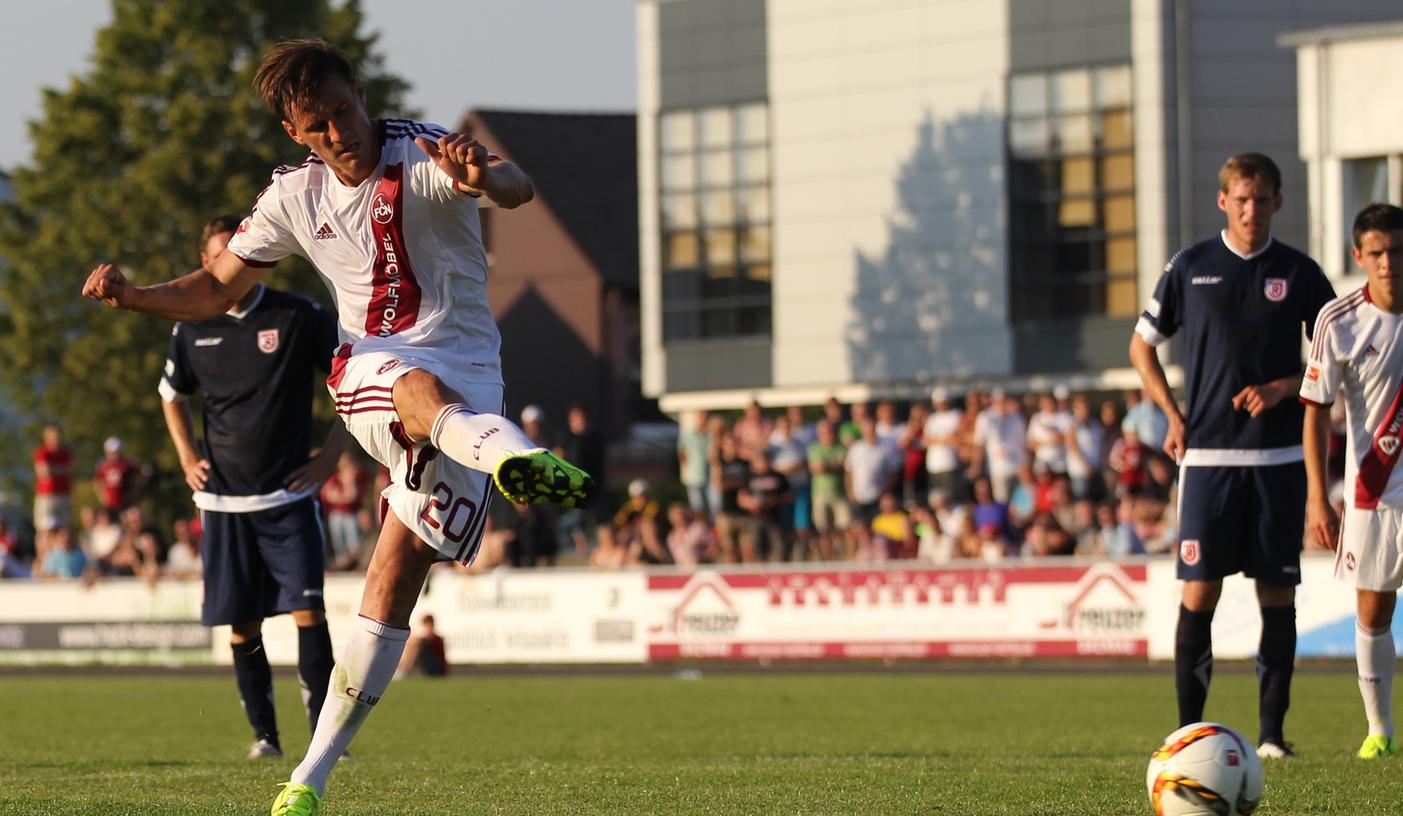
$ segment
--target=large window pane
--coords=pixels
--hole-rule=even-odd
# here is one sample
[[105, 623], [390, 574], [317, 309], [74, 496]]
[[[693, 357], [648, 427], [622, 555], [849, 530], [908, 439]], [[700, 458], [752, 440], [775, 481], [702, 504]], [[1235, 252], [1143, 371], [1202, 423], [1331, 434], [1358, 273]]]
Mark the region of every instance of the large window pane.
[[1013, 316], [1019, 321], [1115, 313], [1135, 301], [1136, 257], [1135, 182], [1132, 121], [1133, 83], [1129, 65], [1067, 67], [1053, 72], [1033, 72], [1009, 77], [1009, 249]]
[[770, 177], [768, 108], [763, 102], [668, 113], [660, 119], [659, 162], [660, 211], [663, 228], [663, 331], [665, 342], [768, 333], [770, 325]]
[[1041, 116], [1047, 113], [1047, 77], [1042, 74], [1027, 74], [1013, 77], [1010, 84], [1010, 115], [1014, 117]]
[[733, 141], [732, 128], [732, 118], [730, 108], [714, 108], [701, 111], [701, 147], [706, 148], [730, 147]]
[[696, 125], [694, 113], [689, 111], [663, 113], [660, 118], [660, 129], [661, 149], [665, 152], [691, 152], [695, 146], [695, 129]]

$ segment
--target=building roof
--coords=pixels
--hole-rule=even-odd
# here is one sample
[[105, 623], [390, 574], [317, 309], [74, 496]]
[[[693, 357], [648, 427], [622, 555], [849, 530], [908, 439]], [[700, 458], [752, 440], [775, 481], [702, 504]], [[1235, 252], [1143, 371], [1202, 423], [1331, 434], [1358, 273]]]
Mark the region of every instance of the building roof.
[[483, 123], [514, 162], [531, 176], [537, 192], [608, 283], [633, 289], [639, 286], [636, 118], [634, 114], [587, 114], [478, 110], [469, 113]]
[[1309, 45], [1325, 44], [1333, 41], [1397, 37], [1403, 36], [1403, 20], [1372, 22], [1348, 25], [1331, 26], [1281, 34], [1276, 41], [1281, 47], [1299, 47]]

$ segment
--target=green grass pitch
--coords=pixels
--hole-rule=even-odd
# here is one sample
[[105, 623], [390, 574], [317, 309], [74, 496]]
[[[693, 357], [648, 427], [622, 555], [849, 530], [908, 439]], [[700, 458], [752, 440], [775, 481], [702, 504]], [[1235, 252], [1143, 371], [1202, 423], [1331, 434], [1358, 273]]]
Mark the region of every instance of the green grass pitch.
[[[995, 814], [1088, 816], [1149, 814], [1143, 779], [1149, 753], [1174, 726], [1172, 679], [1168, 673], [1060, 673], [1016, 670], [1004, 672], [775, 672], [622, 675], [460, 676], [444, 680], [412, 680], [393, 683], [353, 747], [356, 757], [332, 774], [326, 816], [428, 814]], [[231, 676], [0, 675], [0, 815], [263, 814], [307, 743], [307, 730], [294, 680], [280, 677], [277, 690], [288, 760], [252, 764], [241, 757], [249, 738]], [[1298, 672], [1288, 730], [1301, 756], [1267, 765], [1263, 816], [1403, 812], [1403, 758], [1370, 764], [1352, 758], [1365, 730], [1354, 678], [1350, 672]], [[1235, 670], [1216, 677], [1207, 715], [1256, 736], [1255, 678]]]

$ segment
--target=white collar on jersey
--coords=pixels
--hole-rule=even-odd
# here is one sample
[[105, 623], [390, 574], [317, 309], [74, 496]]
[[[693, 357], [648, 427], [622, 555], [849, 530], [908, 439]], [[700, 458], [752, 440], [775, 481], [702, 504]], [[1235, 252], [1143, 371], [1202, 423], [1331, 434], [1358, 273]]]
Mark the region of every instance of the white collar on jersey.
[[243, 319], [259, 305], [266, 291], [266, 287], [259, 283], [254, 285], [257, 287], [257, 294], [252, 302], [247, 309], [239, 312], [237, 304], [225, 314], [239, 320]]
[[1240, 258], [1244, 260], [1250, 260], [1259, 256], [1266, 252], [1274, 244], [1274, 236], [1269, 235], [1268, 240], [1261, 248], [1253, 252], [1246, 254], [1239, 252], [1231, 243], [1227, 237], [1227, 230], [1225, 229], [1220, 232], [1221, 240], [1227, 249]]

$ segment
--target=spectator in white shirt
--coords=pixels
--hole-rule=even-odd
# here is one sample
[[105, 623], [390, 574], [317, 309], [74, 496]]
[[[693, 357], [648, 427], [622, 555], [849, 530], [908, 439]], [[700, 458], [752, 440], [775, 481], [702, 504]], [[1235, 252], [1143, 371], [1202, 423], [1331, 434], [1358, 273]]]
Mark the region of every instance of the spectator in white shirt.
[[1057, 401], [1053, 394], [1045, 394], [1040, 398], [1038, 411], [1029, 418], [1027, 426], [1027, 443], [1034, 456], [1035, 463], [1042, 465], [1050, 472], [1056, 474], [1065, 474], [1067, 470], [1067, 451], [1065, 443], [1066, 434], [1071, 425], [1071, 417], [1058, 409]]
[[990, 407], [978, 416], [974, 432], [976, 461], [972, 462], [967, 476], [972, 479], [984, 472], [989, 478], [994, 498], [1001, 503], [1007, 503], [1018, 477], [1019, 468], [1027, 461], [1026, 434], [1026, 423], [1021, 413], [1017, 398], [1007, 395], [1001, 390], [994, 390]]
[[949, 392], [944, 388], [936, 388], [931, 393], [932, 412], [926, 420], [923, 433], [926, 450], [926, 466], [929, 487], [955, 493], [960, 489], [961, 481], [959, 451], [959, 433], [963, 418], [963, 411], [951, 404]]

